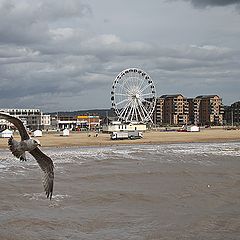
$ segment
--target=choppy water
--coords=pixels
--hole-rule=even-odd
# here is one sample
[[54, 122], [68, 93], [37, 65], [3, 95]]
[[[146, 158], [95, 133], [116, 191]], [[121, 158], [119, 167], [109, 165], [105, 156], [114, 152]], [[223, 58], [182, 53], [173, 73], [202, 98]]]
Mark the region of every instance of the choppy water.
[[88, 240], [93, 239], [194, 239], [238, 239], [240, 232], [240, 143], [236, 142], [230, 143], [206, 143], [155, 145], [142, 145], [98, 147], [58, 148], [43, 148], [44, 152], [51, 156], [55, 164], [55, 182], [53, 200], [49, 201], [45, 197], [41, 183], [41, 173], [35, 160], [29, 154], [27, 163], [19, 161], [12, 156], [8, 150], [0, 150], [0, 239], [84, 239]]

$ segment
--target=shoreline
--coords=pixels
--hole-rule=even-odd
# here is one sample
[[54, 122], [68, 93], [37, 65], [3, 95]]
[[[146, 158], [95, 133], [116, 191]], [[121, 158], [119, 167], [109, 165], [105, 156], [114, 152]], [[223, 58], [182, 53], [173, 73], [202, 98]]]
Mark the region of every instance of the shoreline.
[[[89, 137], [87, 132], [70, 132], [70, 135], [66, 137], [60, 136], [60, 133], [43, 133], [43, 137], [37, 137], [40, 141], [43, 148], [46, 147], [59, 147], [96, 146], [126, 145], [143, 144], [165, 144], [203, 142], [235, 142], [240, 141], [240, 130], [210, 129], [204, 129], [199, 132], [167, 132], [151, 131], [147, 131], [143, 133], [143, 138], [134, 140], [110, 140], [110, 134], [100, 133], [97, 138], [94, 132], [90, 132], [91, 136]], [[8, 148], [8, 138], [0, 138], [0, 149], [4, 149]], [[17, 140], [20, 140], [20, 136], [18, 134], [14, 134], [14, 138]]]

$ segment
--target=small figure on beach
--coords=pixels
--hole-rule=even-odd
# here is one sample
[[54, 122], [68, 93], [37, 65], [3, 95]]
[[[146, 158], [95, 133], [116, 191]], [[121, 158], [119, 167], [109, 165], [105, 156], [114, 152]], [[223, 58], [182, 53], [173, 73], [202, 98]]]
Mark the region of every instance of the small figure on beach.
[[36, 139], [32, 139], [29, 135], [21, 120], [8, 114], [0, 112], [0, 118], [4, 119], [10, 122], [15, 125], [15, 126], [18, 130], [21, 137], [21, 141], [19, 142], [13, 139], [12, 135], [8, 141], [9, 148], [14, 156], [18, 158], [22, 161], [26, 161], [26, 151], [28, 152], [35, 158], [43, 172], [43, 184], [46, 194], [47, 198], [52, 198], [53, 189], [54, 173], [53, 168], [54, 170], [54, 166], [52, 161], [51, 158], [44, 154], [37, 146], [41, 146], [39, 141]]

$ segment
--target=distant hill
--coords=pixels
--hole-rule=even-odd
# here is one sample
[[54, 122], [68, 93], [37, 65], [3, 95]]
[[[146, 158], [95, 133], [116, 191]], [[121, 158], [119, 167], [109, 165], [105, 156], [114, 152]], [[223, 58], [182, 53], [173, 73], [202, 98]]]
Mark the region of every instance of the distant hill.
[[88, 115], [97, 115], [101, 117], [102, 118], [107, 117], [105, 116], [111, 117], [115, 117], [116, 115], [113, 109], [93, 109], [89, 110], [85, 110], [69, 111], [62, 111], [46, 113], [51, 115], [66, 116], [71, 116]]

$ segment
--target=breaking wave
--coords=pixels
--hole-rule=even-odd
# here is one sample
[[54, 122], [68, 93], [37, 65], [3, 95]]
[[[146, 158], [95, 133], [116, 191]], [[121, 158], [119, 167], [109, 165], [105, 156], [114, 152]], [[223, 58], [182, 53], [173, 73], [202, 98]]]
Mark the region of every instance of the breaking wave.
[[[240, 156], [240, 142], [230, 142], [228, 143], [195, 143], [173, 144], [151, 145], [121, 145], [101, 147], [80, 147], [58, 148], [45, 148], [44, 152], [50, 156], [53, 160], [56, 168], [61, 168], [65, 164], [69, 164], [73, 163], [79, 165], [93, 162], [110, 161], [124, 161], [128, 160], [137, 161], [158, 161], [164, 163], [173, 163], [186, 162], [199, 164], [210, 163], [209, 157], [219, 156], [236, 157]], [[33, 157], [28, 154], [28, 162], [21, 162], [17, 159], [7, 150], [1, 150], [0, 165], [0, 172], [11, 172], [16, 175], [22, 175], [30, 168], [34, 168], [37, 164]]]

